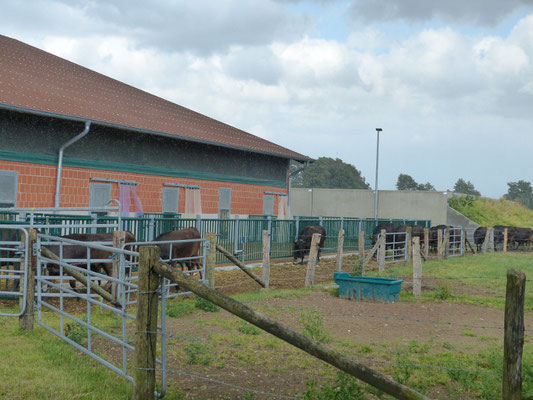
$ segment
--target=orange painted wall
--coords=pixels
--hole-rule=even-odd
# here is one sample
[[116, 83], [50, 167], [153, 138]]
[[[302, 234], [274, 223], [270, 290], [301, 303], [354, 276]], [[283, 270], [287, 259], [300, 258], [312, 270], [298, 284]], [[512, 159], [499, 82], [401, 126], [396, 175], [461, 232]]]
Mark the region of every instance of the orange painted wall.
[[[61, 196], [60, 207], [87, 207], [89, 203], [89, 190], [90, 178], [98, 178], [124, 180], [131, 180], [139, 182], [137, 190], [145, 212], [161, 212], [163, 183], [190, 184], [201, 186], [202, 210], [204, 214], [218, 214], [219, 188], [231, 188], [231, 214], [262, 214], [264, 191], [287, 193], [287, 188], [245, 184], [160, 176], [100, 170], [64, 167], [62, 173]], [[0, 160], [0, 169], [18, 171], [18, 184], [17, 207], [53, 207], [56, 177], [56, 166], [7, 161]], [[178, 212], [182, 213], [185, 209], [185, 196], [184, 189], [180, 189]], [[112, 198], [119, 199], [118, 184], [112, 184]], [[278, 202], [274, 201], [274, 214], [277, 214]]]

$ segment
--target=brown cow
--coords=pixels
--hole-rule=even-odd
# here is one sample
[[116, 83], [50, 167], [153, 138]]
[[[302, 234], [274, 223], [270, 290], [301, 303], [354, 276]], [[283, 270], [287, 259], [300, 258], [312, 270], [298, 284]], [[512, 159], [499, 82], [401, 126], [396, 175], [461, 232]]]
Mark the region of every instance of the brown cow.
[[[200, 240], [190, 242], [164, 243], [161, 244], [155, 243], [161, 250], [160, 257], [164, 260], [169, 260], [171, 266], [176, 267], [179, 263], [183, 271], [185, 265], [189, 271], [202, 269], [199, 259], [187, 260], [179, 260], [183, 258], [199, 257], [199, 253], [201, 242]], [[201, 234], [196, 228], [192, 227], [181, 230], [165, 232], [154, 239], [154, 242], [163, 241], [175, 241], [186, 240], [201, 239]], [[170, 248], [172, 248], [172, 252], [170, 255]], [[200, 278], [202, 278], [202, 274], [200, 271]]]
[[[80, 260], [79, 262], [75, 261], [70, 261], [69, 263], [80, 268], [86, 268], [87, 264], [88, 247], [81, 245], [77, 245], [63, 244], [63, 250], [62, 259]], [[113, 250], [107, 251], [96, 249], [90, 249], [90, 255], [91, 259], [110, 259], [105, 262], [99, 261], [90, 264], [91, 271], [101, 273], [102, 269], [108, 276], [112, 276], [112, 264], [113, 260], [111, 256], [114, 254]], [[113, 242], [113, 233], [106, 233], [86, 234], [77, 233], [61, 236], [62, 238], [86, 242]], [[50, 275], [59, 275], [59, 266], [51, 263], [46, 266]], [[53, 253], [59, 257], [60, 255], [60, 245], [51, 245], [46, 247]], [[125, 243], [135, 242], [137, 238], [130, 232], [126, 232]], [[70, 284], [73, 289], [75, 286], [75, 281], [71, 279]], [[111, 286], [109, 284], [105, 286]]]

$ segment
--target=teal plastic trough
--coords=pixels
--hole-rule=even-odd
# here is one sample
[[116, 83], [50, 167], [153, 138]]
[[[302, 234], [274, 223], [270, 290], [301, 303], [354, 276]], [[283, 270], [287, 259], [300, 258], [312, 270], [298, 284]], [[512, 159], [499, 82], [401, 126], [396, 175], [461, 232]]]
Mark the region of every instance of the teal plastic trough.
[[343, 298], [362, 300], [362, 299], [392, 302], [398, 301], [400, 291], [403, 280], [374, 277], [351, 276], [347, 273], [341, 272], [334, 272], [334, 279], [339, 287], [339, 296]]

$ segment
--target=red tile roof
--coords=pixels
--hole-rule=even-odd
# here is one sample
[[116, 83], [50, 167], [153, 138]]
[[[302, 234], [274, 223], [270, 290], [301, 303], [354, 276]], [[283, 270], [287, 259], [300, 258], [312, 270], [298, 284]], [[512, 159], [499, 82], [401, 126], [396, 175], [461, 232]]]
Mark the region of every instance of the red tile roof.
[[270, 154], [298, 160], [309, 160], [308, 157], [163, 99], [16, 40], [5, 36], [0, 35], [0, 107], [12, 107], [93, 121], [113, 125], [127, 129], [147, 131], [156, 134], [164, 134], [178, 138], [245, 150], [254, 152]]

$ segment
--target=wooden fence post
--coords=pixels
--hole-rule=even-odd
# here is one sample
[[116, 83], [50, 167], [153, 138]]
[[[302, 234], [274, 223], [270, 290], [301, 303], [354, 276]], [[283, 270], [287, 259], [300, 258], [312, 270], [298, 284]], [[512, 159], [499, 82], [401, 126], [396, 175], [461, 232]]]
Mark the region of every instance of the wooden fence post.
[[265, 289], [269, 289], [270, 269], [270, 234], [268, 230], [263, 230], [262, 233], [263, 256], [262, 271], [262, 279], [265, 285]]
[[[126, 237], [126, 231], [113, 231], [113, 247], [116, 248], [121, 249], [125, 243]], [[112, 278], [119, 279], [120, 260], [121, 256], [118, 254], [113, 258], [112, 269]], [[117, 283], [112, 281], [111, 286], [111, 292], [114, 300], [118, 303]]]
[[210, 288], [215, 288], [215, 277], [216, 255], [216, 233], [212, 232], [209, 232], [204, 235], [209, 242], [209, 247], [207, 250], [205, 273], [208, 284]]
[[413, 293], [414, 297], [419, 297], [421, 293], [422, 279], [422, 265], [420, 253], [420, 241], [419, 237], [413, 237], [412, 240], [412, 251], [413, 273]]
[[467, 242], [466, 236], [467, 234], [465, 229], [463, 227], [461, 230], [461, 250], [462, 248], [461, 256], [464, 256], [466, 252], [466, 240]]
[[[19, 326], [21, 330], [33, 330], [34, 322], [34, 308], [35, 286], [35, 276], [37, 265], [37, 258], [33, 251], [33, 246], [37, 238], [37, 233], [35, 229], [28, 229], [28, 237], [29, 253], [26, 254], [28, 265], [27, 275], [25, 277], [27, 284], [25, 311], [19, 318]], [[21, 278], [20, 283], [20, 287], [23, 291], [23, 283]], [[23, 245], [25, 245], [25, 237], [22, 238]], [[20, 301], [22, 303], [22, 297]], [[22, 262], [21, 267], [22, 269]]]
[[487, 229], [489, 238], [488, 239], [488, 249], [486, 249], [490, 252], [494, 252], [495, 251], [494, 244], [494, 228], [489, 228]]
[[522, 271], [509, 269], [507, 273], [506, 300], [505, 306], [504, 329], [504, 359], [502, 389], [502, 400], [521, 400], [522, 378], [522, 356], [524, 340], [524, 301], [526, 277]]
[[318, 254], [318, 244], [322, 234], [314, 233], [312, 237], [311, 246], [308, 260], [306, 277], [305, 280], [305, 287], [312, 287], [314, 283], [315, 269], [316, 269]]
[[424, 228], [424, 249], [425, 259], [428, 260], [429, 258], [430, 237], [430, 229], [428, 228]]
[[365, 256], [365, 235], [364, 231], [360, 231], [358, 237], [358, 253], [359, 251], [358, 257], [360, 261], [364, 260]]
[[507, 253], [507, 249], [508, 235], [508, 228], [504, 228], [504, 234], [503, 251], [505, 253]]
[[338, 239], [337, 260], [337, 264], [336, 271], [340, 272], [342, 271], [343, 255], [344, 235], [345, 231], [342, 229], [340, 229], [338, 235]]
[[386, 243], [386, 230], [382, 228], [381, 233], [381, 240], [379, 248], [378, 267], [379, 272], [383, 272], [384, 271], [385, 263]]
[[481, 250], [482, 253], [486, 253], [488, 249], [489, 240], [490, 236], [490, 228], [486, 228], [486, 232], [484, 240], [482, 245]]
[[160, 279], [158, 274], [154, 272], [153, 267], [159, 262], [160, 254], [160, 249], [156, 246], [141, 246], [139, 250], [139, 264], [138, 281], [137, 304], [136, 324], [135, 347], [134, 400], [154, 400], [155, 380], [158, 304], [158, 299], [159, 295], [158, 290]]
[[437, 258], [439, 261], [442, 260], [443, 256], [443, 234], [442, 229], [438, 229], [437, 236]]

